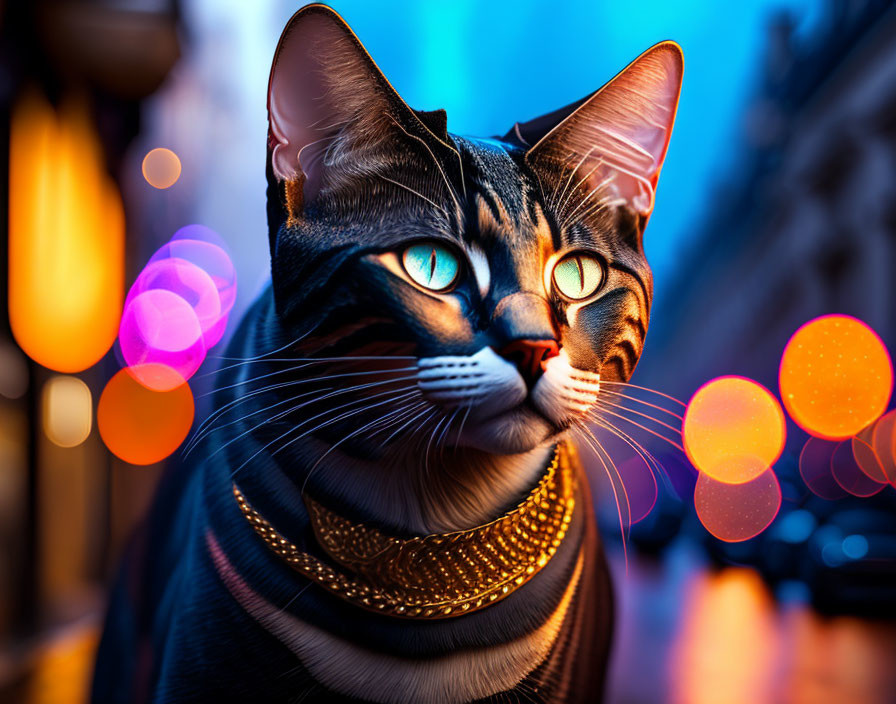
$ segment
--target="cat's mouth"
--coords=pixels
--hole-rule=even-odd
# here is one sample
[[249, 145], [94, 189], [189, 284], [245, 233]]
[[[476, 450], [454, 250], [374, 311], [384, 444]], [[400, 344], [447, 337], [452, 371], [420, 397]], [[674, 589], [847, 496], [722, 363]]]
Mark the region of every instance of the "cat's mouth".
[[544, 372], [530, 390], [514, 365], [501, 358], [490, 348], [484, 348], [475, 354], [467, 357], [440, 357], [419, 360], [420, 373], [418, 385], [424, 396], [431, 402], [452, 412], [462, 407], [470, 422], [464, 424], [455, 432], [454, 442], [495, 454], [511, 454], [529, 451], [554, 438], [587, 416], [598, 397], [600, 374], [573, 368], [563, 350], [544, 365]]
[[497, 454], [515, 454], [529, 451], [554, 439], [569, 427], [569, 423], [560, 426], [549, 419], [535, 407], [530, 396], [524, 402], [490, 417], [482, 419], [465, 429], [458, 439], [461, 444], [468, 445], [481, 450]]

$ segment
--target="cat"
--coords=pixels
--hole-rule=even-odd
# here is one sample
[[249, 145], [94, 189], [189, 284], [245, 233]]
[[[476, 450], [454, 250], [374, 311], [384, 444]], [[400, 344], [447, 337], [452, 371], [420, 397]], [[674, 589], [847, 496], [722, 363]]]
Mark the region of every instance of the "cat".
[[217, 377], [215, 409], [195, 434], [187, 459], [166, 474], [148, 518], [128, 550], [109, 607], [92, 689], [93, 702], [333, 702], [600, 701], [612, 634], [613, 595], [586, 482], [567, 436], [581, 428], [605, 381], [627, 381], [640, 355], [647, 329], [653, 282], [641, 243], [676, 111], [683, 67], [680, 48], [670, 41], [652, 47], [596, 93], [551, 114], [514, 126], [503, 138], [477, 139], [448, 134], [445, 111], [417, 112], [403, 102], [340, 16], [324, 5], [309, 5], [291, 18], [276, 49], [269, 83], [268, 220], [273, 279], [239, 325]]

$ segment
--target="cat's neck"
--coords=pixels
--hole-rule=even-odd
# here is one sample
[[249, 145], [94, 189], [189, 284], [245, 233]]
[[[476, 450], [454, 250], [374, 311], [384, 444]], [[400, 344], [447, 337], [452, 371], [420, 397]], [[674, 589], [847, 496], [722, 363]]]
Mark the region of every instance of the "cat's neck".
[[539, 480], [549, 460], [553, 443], [548, 443], [526, 453], [511, 455], [494, 455], [464, 448], [435, 450], [426, 459], [419, 453], [389, 452], [375, 460], [361, 459], [331, 447], [318, 440], [309, 438], [297, 451], [299, 462], [314, 464], [314, 483], [338, 506], [354, 510], [366, 518], [403, 533], [424, 534], [462, 530], [484, 524], [500, 516], [527, 494]]

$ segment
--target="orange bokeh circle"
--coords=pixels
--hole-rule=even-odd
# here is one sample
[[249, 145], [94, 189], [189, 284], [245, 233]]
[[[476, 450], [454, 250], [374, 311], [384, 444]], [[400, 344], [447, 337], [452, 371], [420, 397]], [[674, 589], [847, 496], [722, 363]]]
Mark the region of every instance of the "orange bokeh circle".
[[[184, 382], [165, 391], [150, 389], [140, 383], [139, 379], [145, 376], [157, 379], [177, 372], [154, 369], [143, 369], [143, 374], [135, 374], [127, 368], [119, 371], [107, 384], [101, 396], [97, 411], [97, 424], [102, 439], [111, 452], [127, 462], [137, 465], [147, 465], [163, 460], [176, 450], [187, 436], [194, 418], [194, 400], [189, 385]], [[146, 367], [161, 367], [164, 365], [142, 365]]]
[[785, 348], [780, 365], [779, 381], [782, 400], [791, 418], [810, 435], [829, 440], [843, 440], [855, 435], [872, 423], [885, 411], [890, 398], [893, 382], [893, 368], [887, 349], [874, 331], [861, 321], [846, 315], [827, 315], [810, 321], [796, 331]]
[[152, 186], [158, 189], [167, 189], [177, 181], [181, 173], [181, 163], [177, 155], [172, 151], [165, 148], [155, 148], [148, 152], [144, 158], [142, 165], [142, 171], [145, 179]]
[[773, 470], [769, 469], [748, 482], [739, 484], [717, 482], [702, 472], [699, 476], [695, 488], [694, 502], [698, 517], [703, 525], [714, 537], [726, 542], [739, 542], [753, 538], [767, 528], [778, 514], [782, 501], [780, 485]]
[[715, 379], [702, 386], [693, 396], [688, 404], [682, 427], [682, 433], [686, 454], [696, 468], [716, 481], [731, 484], [739, 484], [751, 481], [765, 472], [778, 458], [783, 450], [786, 433], [784, 415], [779, 403], [769, 391], [755, 381], [738, 376], [727, 376]]

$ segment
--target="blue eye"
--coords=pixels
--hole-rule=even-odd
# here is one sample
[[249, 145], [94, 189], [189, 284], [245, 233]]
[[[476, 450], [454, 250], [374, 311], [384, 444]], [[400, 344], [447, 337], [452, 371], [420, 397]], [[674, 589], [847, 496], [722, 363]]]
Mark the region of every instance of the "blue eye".
[[455, 282], [459, 271], [459, 262], [457, 256], [444, 246], [434, 242], [425, 242], [412, 245], [405, 249], [402, 259], [403, 265], [409, 276], [418, 284], [426, 288], [436, 291], [445, 290]]
[[556, 265], [553, 271], [554, 286], [566, 298], [577, 300], [587, 298], [597, 290], [603, 279], [603, 269], [597, 258], [584, 252], [576, 252], [563, 257]]

